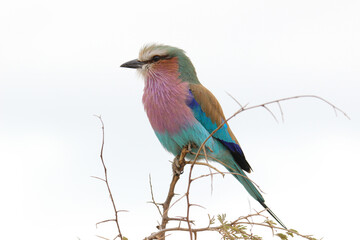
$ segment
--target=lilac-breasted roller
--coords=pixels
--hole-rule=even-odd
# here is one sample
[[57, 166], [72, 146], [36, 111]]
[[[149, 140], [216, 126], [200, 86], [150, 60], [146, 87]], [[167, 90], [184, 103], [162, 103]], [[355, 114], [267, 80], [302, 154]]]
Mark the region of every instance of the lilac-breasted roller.
[[[165, 45], [151, 44], [142, 48], [139, 54], [139, 58], [122, 64], [121, 67], [134, 68], [138, 70], [145, 80], [144, 94], [142, 99], [144, 107], [152, 127], [157, 137], [166, 150], [178, 157], [183, 147], [191, 144], [195, 147], [195, 151], [216, 128], [226, 120], [221, 107], [214, 95], [199, 82], [194, 66], [183, 50], [178, 48]], [[252, 169], [247, 161], [243, 152], [227, 122], [206, 142], [205, 147], [210, 150], [205, 152], [210, 160], [215, 159], [222, 164], [243, 185], [250, 195], [262, 205], [274, 218], [278, 223], [285, 227], [278, 217], [268, 208], [262, 195], [252, 182], [246, 176], [245, 171], [250, 173]], [[191, 159], [195, 156], [187, 154], [187, 157]]]

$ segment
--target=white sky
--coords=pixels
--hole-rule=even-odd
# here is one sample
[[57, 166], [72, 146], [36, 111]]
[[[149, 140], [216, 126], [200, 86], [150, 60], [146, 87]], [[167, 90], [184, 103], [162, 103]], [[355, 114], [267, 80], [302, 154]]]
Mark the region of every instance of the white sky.
[[[330, 107], [316, 100], [304, 99], [284, 103], [285, 124], [277, 124], [265, 110], [259, 109], [243, 113], [230, 123], [250, 163], [255, 171], [251, 176], [265, 192], [266, 202], [288, 227], [329, 240], [354, 238], [357, 233], [359, 218], [359, 184], [360, 102], [360, 1], [239, 1], [146, 1], [142, 0], [132, 1], [44, 1], [1, 1], [0, 6], [0, 149], [0, 222], [2, 239], [97, 239], [96, 234], [112, 238], [114, 227], [110, 223], [96, 229], [94, 223], [112, 217], [112, 212], [105, 185], [89, 176], [103, 176], [99, 155], [101, 136], [100, 123], [92, 114], [101, 114], [105, 122], [106, 134], [105, 159], [109, 169], [109, 176], [118, 207], [130, 211], [121, 215], [123, 234], [131, 239], [141, 239], [154, 231], [159, 217], [155, 208], [146, 202], [151, 200], [147, 175], [151, 174], [156, 198], [159, 202], [164, 200], [171, 174], [169, 159], [173, 158], [159, 144], [148, 122], [141, 103], [143, 83], [132, 70], [118, 68], [121, 63], [136, 58], [140, 47], [149, 42], [165, 43], [185, 49], [196, 67], [200, 81], [216, 95], [228, 116], [237, 110], [237, 105], [225, 92], [230, 93], [242, 103], [258, 104], [275, 99], [300, 94], [315, 94], [330, 100], [350, 115], [351, 121], [340, 115], [336, 117]], [[194, 209], [193, 216], [199, 218], [198, 227], [204, 226], [208, 214], [228, 213], [230, 218], [249, 213], [249, 204], [258, 211], [262, 209], [233, 177], [214, 178], [214, 191], [211, 196], [210, 181], [203, 180], [194, 185], [192, 200], [208, 209]], [[170, 213], [184, 216], [185, 210], [179, 206]], [[199, 235], [200, 239], [218, 239], [217, 234]], [[179, 185], [178, 194], [185, 188], [184, 178]], [[178, 239], [185, 235], [174, 235], [170, 239]], [[280, 116], [275, 105], [273, 111]]]

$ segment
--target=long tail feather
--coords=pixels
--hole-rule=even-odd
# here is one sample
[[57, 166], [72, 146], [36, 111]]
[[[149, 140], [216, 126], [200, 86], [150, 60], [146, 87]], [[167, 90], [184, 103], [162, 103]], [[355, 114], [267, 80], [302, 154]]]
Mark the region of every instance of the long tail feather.
[[[264, 207], [267, 211], [283, 228], [287, 229], [286, 227], [278, 217], [274, 214], [270, 208], [268, 208], [263, 197], [259, 191], [256, 187], [247, 177], [243, 170], [236, 165], [235, 165], [230, 168], [231, 167], [226, 167], [229, 171], [237, 174], [233, 174], [234, 177], [244, 186], [248, 193]], [[237, 171], [234, 170], [236, 169]]]
[[259, 202], [267, 211], [283, 228], [287, 229], [287, 228], [282, 222], [275, 214], [276, 213], [272, 212], [272, 210], [268, 207], [267, 206], [264, 202]]

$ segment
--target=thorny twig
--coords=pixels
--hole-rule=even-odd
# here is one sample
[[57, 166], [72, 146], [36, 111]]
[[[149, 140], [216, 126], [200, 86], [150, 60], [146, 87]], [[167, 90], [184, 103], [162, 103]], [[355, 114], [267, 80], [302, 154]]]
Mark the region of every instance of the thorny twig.
[[161, 211], [159, 207], [159, 204], [157, 204], [154, 197], [152, 183], [151, 179], [151, 175], [149, 175], [149, 181], [151, 193], [152, 201], [149, 203], [153, 203], [156, 207], [161, 217], [163, 217], [163, 213], [162, 215]]
[[[123, 210], [117, 210], [112, 193], [110, 188], [108, 179], [107, 170], [104, 160], [103, 155], [103, 153], [105, 138], [104, 123], [101, 117], [102, 116], [94, 115], [100, 120], [102, 127], [102, 142], [101, 146], [100, 157], [104, 171], [104, 178], [100, 178], [95, 176], [94, 178], [104, 181], [107, 187], [107, 188], [112, 205], [114, 212], [115, 218], [102, 221], [97, 223], [96, 226], [99, 224], [107, 222], [114, 221], [116, 224], [116, 228], [117, 226], [118, 233], [114, 239], [118, 238], [118, 237], [122, 240], [123, 240], [123, 237], [120, 228], [118, 213], [122, 211]], [[98, 236], [101, 238], [106, 239], [106, 238]]]

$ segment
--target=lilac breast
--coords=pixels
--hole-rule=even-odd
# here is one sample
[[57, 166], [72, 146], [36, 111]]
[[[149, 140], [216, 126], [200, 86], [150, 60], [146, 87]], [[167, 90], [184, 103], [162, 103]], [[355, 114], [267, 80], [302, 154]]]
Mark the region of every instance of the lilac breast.
[[146, 76], [143, 100], [144, 107], [153, 129], [159, 133], [163, 133], [167, 132], [172, 135], [177, 133], [182, 129], [194, 123], [195, 119], [191, 110], [186, 103], [189, 92], [188, 83], [182, 81], [176, 76], [165, 73], [161, 74], [150, 74]]

